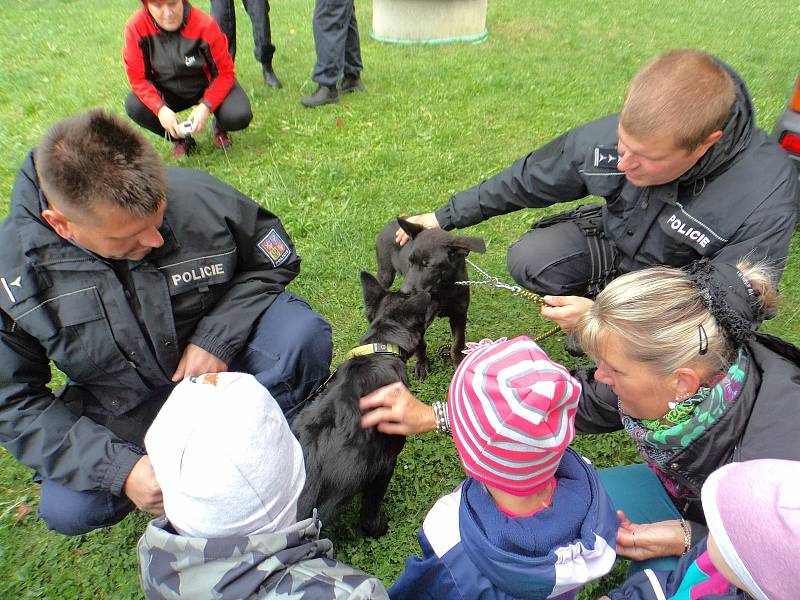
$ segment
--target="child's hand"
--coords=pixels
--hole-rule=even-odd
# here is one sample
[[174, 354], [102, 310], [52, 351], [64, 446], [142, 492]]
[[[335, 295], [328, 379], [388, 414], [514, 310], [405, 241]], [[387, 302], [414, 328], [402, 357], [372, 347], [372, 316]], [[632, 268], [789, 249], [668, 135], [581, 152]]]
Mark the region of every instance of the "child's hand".
[[683, 530], [679, 520], [664, 521], [648, 524], [639, 524], [633, 523], [628, 519], [623, 511], [617, 511], [621, 524], [617, 533], [617, 555], [637, 561], [660, 557], [683, 555], [684, 541]]

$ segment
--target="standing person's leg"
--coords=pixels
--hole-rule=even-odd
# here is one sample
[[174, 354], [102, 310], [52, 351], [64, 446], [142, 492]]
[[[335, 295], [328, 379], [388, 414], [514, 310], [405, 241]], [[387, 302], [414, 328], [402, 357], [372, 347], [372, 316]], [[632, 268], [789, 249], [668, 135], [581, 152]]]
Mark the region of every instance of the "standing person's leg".
[[211, 0], [211, 15], [218, 24], [228, 40], [228, 47], [231, 57], [235, 62], [236, 48], [236, 22], [234, 0]]
[[344, 72], [345, 50], [350, 20], [353, 9], [353, 0], [316, 0], [313, 21], [313, 26], [316, 54], [316, 60], [311, 79], [316, 82], [319, 87], [312, 95], [303, 97], [300, 102], [307, 107], [315, 107], [325, 104], [338, 102], [338, 95], [337, 84]]
[[282, 85], [275, 75], [273, 68], [273, 59], [276, 48], [271, 41], [271, 31], [269, 14], [270, 8], [268, 0], [241, 0], [251, 20], [253, 34], [255, 58], [262, 64], [262, 71], [265, 83], [276, 89], [280, 89]]
[[366, 90], [364, 84], [360, 77], [363, 66], [360, 50], [360, 39], [355, 9], [353, 2], [352, 10], [349, 22], [346, 42], [345, 46], [344, 67], [344, 76], [340, 84], [339, 89], [339, 93], [347, 93]]
[[330, 326], [323, 317], [311, 309], [304, 299], [290, 292], [283, 292], [258, 319], [245, 347], [233, 361], [230, 370], [252, 373], [271, 393], [286, 414], [310, 395], [329, 375], [332, 356], [332, 338]]

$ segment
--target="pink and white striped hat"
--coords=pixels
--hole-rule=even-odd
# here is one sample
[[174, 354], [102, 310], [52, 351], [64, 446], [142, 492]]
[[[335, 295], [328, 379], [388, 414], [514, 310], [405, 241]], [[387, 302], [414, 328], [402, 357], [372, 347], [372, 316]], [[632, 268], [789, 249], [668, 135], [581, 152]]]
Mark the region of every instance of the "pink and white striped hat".
[[522, 336], [511, 340], [484, 340], [477, 344], [467, 344], [471, 349], [455, 372], [448, 394], [448, 411], [454, 439], [463, 467], [467, 474], [488, 485], [518, 496], [531, 495], [552, 481], [564, 451], [575, 436], [574, 420], [581, 391], [580, 383], [562, 366], [551, 361], [538, 345], [529, 338]]

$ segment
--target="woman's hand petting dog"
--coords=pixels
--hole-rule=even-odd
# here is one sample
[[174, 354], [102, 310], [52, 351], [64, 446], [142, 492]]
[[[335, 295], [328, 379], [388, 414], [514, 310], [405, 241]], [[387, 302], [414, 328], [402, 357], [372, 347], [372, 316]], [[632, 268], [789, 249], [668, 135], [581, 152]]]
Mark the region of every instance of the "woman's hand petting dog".
[[368, 410], [361, 419], [361, 426], [365, 428], [376, 427], [380, 432], [391, 435], [407, 435], [432, 431], [436, 428], [434, 412], [432, 407], [419, 401], [400, 381], [380, 388], [361, 398], [359, 405], [362, 410]]
[[576, 296], [555, 296], [547, 295], [543, 297], [544, 303], [540, 311], [542, 317], [555, 321], [556, 323], [564, 332], [569, 333], [574, 330], [580, 318], [592, 305], [593, 301], [587, 298]]
[[[420, 225], [426, 229], [439, 229], [440, 226], [436, 218], [435, 213], [431, 212], [405, 218], [408, 221]], [[411, 239], [410, 235], [401, 228], [399, 226], [395, 234], [395, 241], [397, 245], [402, 247]]]

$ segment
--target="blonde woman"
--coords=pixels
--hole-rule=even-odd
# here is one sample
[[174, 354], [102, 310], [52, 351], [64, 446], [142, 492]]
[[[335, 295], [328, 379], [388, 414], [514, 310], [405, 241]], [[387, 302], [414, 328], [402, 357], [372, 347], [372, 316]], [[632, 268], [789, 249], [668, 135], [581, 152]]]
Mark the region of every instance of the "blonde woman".
[[[578, 433], [598, 433], [624, 429], [634, 438], [645, 463], [601, 470], [600, 476], [622, 517], [617, 553], [655, 568], [670, 569], [705, 531], [699, 492], [707, 476], [725, 463], [761, 458], [800, 460], [800, 447], [796, 433], [800, 425], [800, 350], [785, 341], [753, 331], [753, 325], [775, 310], [776, 294], [766, 270], [744, 264], [736, 266], [701, 261], [682, 269], [658, 266], [615, 278], [587, 307], [574, 332], [596, 366], [581, 368], [575, 374], [584, 387], [575, 421]], [[362, 408], [375, 409], [365, 415], [363, 423], [389, 433], [411, 433], [436, 429], [436, 411], [414, 399], [405, 388], [388, 386], [362, 399]]]

